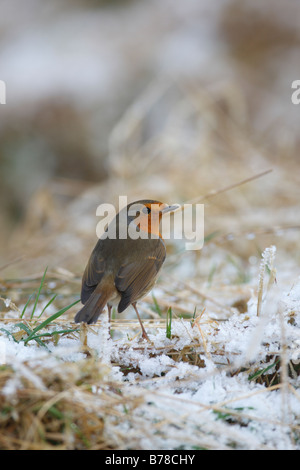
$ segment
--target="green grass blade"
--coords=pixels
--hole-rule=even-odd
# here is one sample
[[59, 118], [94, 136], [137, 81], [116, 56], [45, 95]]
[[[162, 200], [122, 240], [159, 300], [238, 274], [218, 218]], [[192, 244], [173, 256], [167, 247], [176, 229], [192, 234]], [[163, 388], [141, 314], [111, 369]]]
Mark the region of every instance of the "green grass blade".
[[[19, 323], [15, 325], [19, 327], [19, 328], [23, 330], [30, 336], [32, 335], [33, 331], [29, 326], [23, 323]], [[46, 345], [45, 345], [41, 339], [37, 338], [36, 341], [39, 345], [44, 347], [48, 349]], [[27, 338], [24, 340], [24, 344], [26, 344]]]
[[40, 295], [42, 287], [43, 287], [44, 281], [48, 267], [46, 267], [37, 293], [35, 301], [31, 315], [31, 319], [33, 318], [37, 305]]
[[196, 318], [197, 306], [195, 306], [192, 318], [190, 320], [191, 325], [193, 326], [194, 323]]
[[31, 299], [33, 298], [34, 294], [31, 294], [28, 299], [26, 303], [20, 316], [21, 320], [22, 319], [25, 313]]
[[78, 328], [74, 328], [72, 329], [56, 330], [52, 332], [49, 332], [41, 333], [32, 337], [31, 340], [44, 337], [51, 337], [57, 335], [61, 335], [80, 331], [80, 329]]
[[44, 312], [50, 305], [55, 299], [57, 296], [57, 294], [55, 294], [46, 305], [43, 309], [39, 316], [37, 317], [38, 319], [42, 316]]
[[81, 301], [79, 300], [76, 301], [60, 310], [59, 311], [48, 318], [34, 329], [31, 334], [24, 342], [26, 343], [31, 340], [35, 336], [38, 331], [45, 327], [53, 321], [55, 320], [68, 310], [75, 305]]
[[250, 375], [249, 375], [248, 379], [249, 381], [253, 380], [257, 378], [275, 366], [280, 362], [280, 359], [274, 362], [274, 363], [263, 369], [261, 369], [255, 372], [254, 374]]
[[169, 307], [167, 313], [166, 330], [166, 336], [169, 340], [171, 337], [172, 319], [172, 309], [173, 308]]
[[156, 312], [161, 318], [162, 316], [162, 312], [160, 308], [156, 298], [153, 292], [152, 291], [152, 296], [154, 304], [154, 307], [153, 305], [152, 310]]
[[3, 331], [8, 337], [12, 337], [15, 342], [18, 343], [18, 342], [15, 338], [13, 334], [14, 333], [12, 333], [8, 330], [4, 328], [0, 328], [0, 331]]

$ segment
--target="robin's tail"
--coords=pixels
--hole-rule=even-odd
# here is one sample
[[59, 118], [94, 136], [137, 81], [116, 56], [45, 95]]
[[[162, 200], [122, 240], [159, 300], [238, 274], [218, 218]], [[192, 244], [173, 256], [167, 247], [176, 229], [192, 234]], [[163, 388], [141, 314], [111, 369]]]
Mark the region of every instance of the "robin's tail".
[[77, 323], [81, 322], [85, 322], [88, 324], [95, 323], [105, 307], [110, 297], [111, 293], [109, 292], [103, 292], [98, 292], [97, 287], [87, 301], [83, 307], [76, 315], [74, 321]]

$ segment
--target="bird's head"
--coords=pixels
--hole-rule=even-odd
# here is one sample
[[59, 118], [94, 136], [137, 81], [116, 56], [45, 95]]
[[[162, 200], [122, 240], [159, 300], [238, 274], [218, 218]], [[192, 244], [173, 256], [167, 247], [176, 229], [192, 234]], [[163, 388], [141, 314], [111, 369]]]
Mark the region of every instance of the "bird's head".
[[137, 226], [137, 230], [145, 232], [154, 236], [161, 237], [159, 230], [159, 226], [161, 219], [163, 215], [169, 212], [173, 212], [179, 208], [179, 205], [169, 205], [156, 200], [145, 199], [133, 202], [129, 204], [122, 210], [127, 212], [127, 225], [133, 224]]

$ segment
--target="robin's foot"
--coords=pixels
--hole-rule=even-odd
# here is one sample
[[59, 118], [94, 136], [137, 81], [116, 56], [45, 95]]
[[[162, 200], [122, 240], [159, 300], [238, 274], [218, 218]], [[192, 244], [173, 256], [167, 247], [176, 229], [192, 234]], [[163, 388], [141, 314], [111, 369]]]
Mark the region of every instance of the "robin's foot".
[[149, 343], [150, 341], [150, 340], [147, 334], [140, 317], [139, 314], [138, 309], [137, 311], [136, 303], [133, 303], [132, 306], [133, 306], [135, 310], [141, 327], [142, 333], [142, 338], [148, 341]]

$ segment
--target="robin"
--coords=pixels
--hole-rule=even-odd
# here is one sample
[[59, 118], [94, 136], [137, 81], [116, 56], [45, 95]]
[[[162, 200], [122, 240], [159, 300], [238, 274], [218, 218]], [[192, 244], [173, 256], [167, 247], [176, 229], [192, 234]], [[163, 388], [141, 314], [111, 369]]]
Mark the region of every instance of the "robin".
[[111, 320], [111, 310], [113, 305], [118, 305], [118, 313], [123, 312], [129, 305], [133, 306], [141, 326], [143, 338], [149, 340], [141, 320], [137, 308], [136, 303], [148, 293], [155, 283], [158, 274], [166, 257], [166, 250], [165, 243], [159, 231], [159, 225], [162, 215], [176, 210], [178, 206], [171, 206], [155, 200], [142, 200], [129, 204], [118, 213], [98, 241], [90, 257], [82, 278], [81, 301], [85, 306], [75, 315], [75, 322], [95, 323], [107, 304], [108, 309], [109, 321]]

